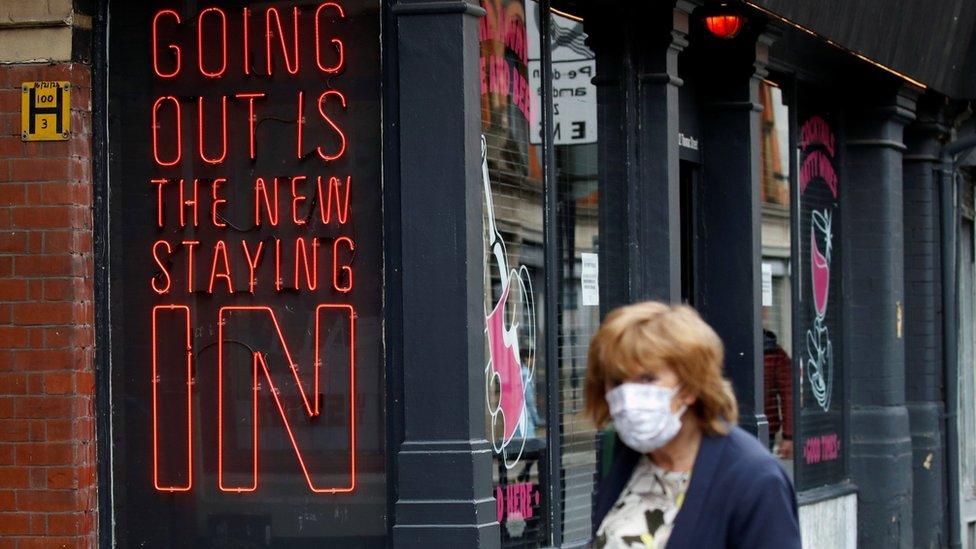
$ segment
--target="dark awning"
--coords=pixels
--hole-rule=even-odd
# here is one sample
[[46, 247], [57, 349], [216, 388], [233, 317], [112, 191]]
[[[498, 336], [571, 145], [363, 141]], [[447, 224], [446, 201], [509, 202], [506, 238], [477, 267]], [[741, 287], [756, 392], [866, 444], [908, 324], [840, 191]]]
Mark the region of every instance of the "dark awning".
[[969, 0], [752, 0], [748, 3], [778, 15], [821, 36], [843, 48], [864, 56], [942, 93], [955, 97], [972, 97], [976, 91], [976, 79], [972, 73], [973, 53], [973, 33], [976, 22], [976, 2]]
[[[745, 3], [813, 32], [841, 48], [861, 55], [894, 71], [937, 91], [955, 98], [976, 98], [976, 43], [972, 40], [976, 23], [976, 0], [745, 0]], [[583, 15], [593, 0], [554, 0], [553, 6]], [[692, 0], [703, 5], [703, 0]]]

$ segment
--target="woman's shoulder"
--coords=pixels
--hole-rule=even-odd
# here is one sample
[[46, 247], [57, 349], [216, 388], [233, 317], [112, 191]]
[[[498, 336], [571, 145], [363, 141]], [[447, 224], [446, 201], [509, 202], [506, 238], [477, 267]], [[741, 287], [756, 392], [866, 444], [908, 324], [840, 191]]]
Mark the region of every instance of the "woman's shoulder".
[[760, 478], [767, 477], [786, 480], [786, 475], [778, 461], [759, 441], [756, 437], [737, 426], [733, 426], [727, 435], [715, 435], [722, 438], [720, 462], [719, 470], [724, 472], [727, 479], [731, 481], [742, 481], [751, 483]]

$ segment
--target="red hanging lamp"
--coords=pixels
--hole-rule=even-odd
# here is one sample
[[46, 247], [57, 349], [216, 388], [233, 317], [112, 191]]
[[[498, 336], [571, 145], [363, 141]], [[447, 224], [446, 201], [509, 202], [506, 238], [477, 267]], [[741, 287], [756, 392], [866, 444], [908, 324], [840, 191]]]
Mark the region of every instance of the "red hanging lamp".
[[721, 39], [731, 39], [738, 35], [744, 26], [744, 17], [736, 14], [723, 13], [721, 14], [709, 15], [705, 17], [705, 25], [711, 34]]

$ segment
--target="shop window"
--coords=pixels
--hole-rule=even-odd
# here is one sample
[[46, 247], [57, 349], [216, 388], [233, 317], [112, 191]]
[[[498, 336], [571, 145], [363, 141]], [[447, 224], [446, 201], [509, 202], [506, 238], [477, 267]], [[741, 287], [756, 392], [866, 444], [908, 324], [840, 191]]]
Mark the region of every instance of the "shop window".
[[548, 525], [550, 448], [548, 443], [546, 338], [549, 332], [545, 317], [544, 210], [543, 150], [540, 142], [529, 138], [540, 113], [530, 99], [530, 65], [538, 66], [538, 58], [530, 61], [530, 51], [540, 51], [537, 25], [531, 35], [529, 21], [537, 21], [538, 4], [519, 0], [490, 0], [482, 3], [487, 15], [480, 20], [480, 47], [484, 216], [485, 338], [485, 385], [487, 430], [494, 456], [493, 483], [503, 547], [532, 547], [546, 542], [550, 534]]
[[599, 246], [599, 191], [596, 87], [591, 81], [596, 69], [595, 55], [587, 46], [582, 21], [567, 14], [554, 13], [550, 15], [552, 69], [554, 174], [556, 193], [556, 246], [558, 261], [558, 379], [556, 396], [560, 400], [556, 410], [559, 430], [560, 530], [562, 543], [567, 545], [590, 539], [591, 532], [592, 496], [596, 489], [597, 430], [591, 421], [583, 415], [583, 387], [586, 374], [589, 344], [600, 323], [598, 280]]
[[842, 150], [836, 111], [817, 87], [800, 85], [796, 94], [797, 115], [796, 144], [797, 163], [794, 249], [795, 253], [794, 296], [794, 352], [797, 410], [795, 441], [796, 483], [799, 491], [840, 482], [846, 479], [846, 451], [845, 382], [841, 331], [842, 267], [843, 260], [840, 188], [842, 181], [840, 170]]
[[[487, 15], [481, 22], [482, 113], [485, 209], [486, 423], [494, 454], [493, 480], [503, 547], [530, 547], [588, 540], [596, 464], [596, 429], [582, 414], [587, 347], [599, 321], [597, 277], [598, 222], [596, 124], [596, 90], [591, 82], [595, 69], [594, 54], [587, 48], [581, 21], [571, 15], [550, 13], [545, 3], [517, 0], [484, 0]], [[547, 218], [546, 202], [553, 206]]]
[[127, 547], [232, 547], [385, 546], [387, 533], [386, 424], [383, 343], [383, 249], [380, 111], [380, 2], [345, 0], [340, 4], [297, 0], [246, 4], [234, 1], [154, 3], [110, 1], [108, 69], [108, 135], [111, 353], [112, 477], [102, 488], [112, 489], [114, 542]]
[[761, 133], [761, 153], [762, 175], [761, 192], [762, 302], [764, 382], [764, 412], [769, 423], [770, 450], [781, 459], [784, 468], [791, 472], [794, 453], [794, 396], [793, 385], [795, 365], [792, 338], [792, 282], [790, 276], [793, 263], [791, 244], [790, 199], [790, 108], [782, 87], [771, 81], [764, 81], [759, 89], [763, 105]]

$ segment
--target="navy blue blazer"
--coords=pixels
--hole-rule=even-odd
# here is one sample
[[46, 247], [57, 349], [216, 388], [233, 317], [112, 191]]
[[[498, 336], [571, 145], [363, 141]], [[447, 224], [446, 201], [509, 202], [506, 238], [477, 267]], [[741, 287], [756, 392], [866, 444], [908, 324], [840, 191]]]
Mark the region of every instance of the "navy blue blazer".
[[[752, 435], [735, 426], [728, 435], [704, 435], [691, 474], [690, 484], [681, 508], [676, 516], [667, 547], [671, 549], [696, 548], [768, 548], [784, 549], [801, 548], [795, 493], [791, 483], [775, 458]], [[616, 458], [610, 472], [599, 486], [593, 524], [596, 531], [626, 485], [641, 455], [620, 443], [618, 438]]]

